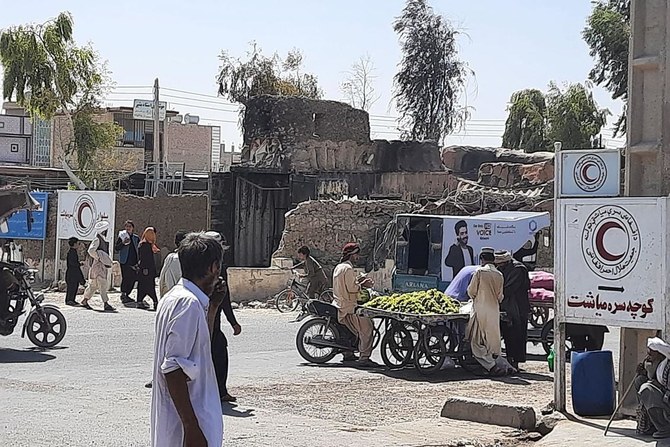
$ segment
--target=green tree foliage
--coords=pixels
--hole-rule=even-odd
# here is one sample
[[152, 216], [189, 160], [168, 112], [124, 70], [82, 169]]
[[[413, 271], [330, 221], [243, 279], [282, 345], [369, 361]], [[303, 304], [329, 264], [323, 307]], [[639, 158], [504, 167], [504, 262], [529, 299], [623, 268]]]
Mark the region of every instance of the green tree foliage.
[[[595, 83], [604, 87], [611, 92], [613, 99], [620, 99], [627, 103], [628, 93], [628, 65], [630, 30], [630, 0], [601, 0], [594, 2], [593, 9], [583, 33], [583, 37], [590, 49], [590, 54], [595, 60], [595, 65], [589, 74], [589, 79]], [[624, 111], [616, 122], [615, 135], [625, 133], [626, 125], [626, 113], [624, 104]]]
[[271, 57], [265, 56], [260, 49], [253, 43], [246, 60], [232, 57], [225, 50], [219, 57], [221, 64], [217, 78], [219, 95], [227, 97], [231, 101], [245, 104], [252, 97], [264, 94], [282, 96], [303, 96], [308, 98], [317, 99], [322, 98], [322, 92], [318, 85], [318, 81], [315, 75], [302, 72], [303, 62], [303, 54], [297, 49], [290, 51], [284, 60], [275, 53]]
[[534, 89], [524, 90], [514, 93], [511, 97], [503, 140], [504, 147], [532, 152], [546, 150], [553, 151], [553, 142], [560, 141], [565, 149], [586, 148], [593, 147], [594, 141], [606, 123], [609, 113], [608, 109], [600, 109], [594, 99], [592, 93], [587, 86], [578, 83], [569, 85], [563, 90], [552, 81], [546, 94]]
[[508, 109], [509, 114], [505, 126], [505, 130], [502, 143], [504, 148], [521, 149], [527, 152], [542, 150], [547, 147], [547, 141], [545, 132], [546, 128], [546, 116], [547, 112], [546, 103], [544, 95], [541, 91], [534, 89], [529, 89], [516, 92], [512, 95]]
[[60, 133], [66, 135], [67, 141], [61, 141], [67, 156], [75, 156], [82, 179], [90, 184], [94, 173], [105, 167], [97, 164], [96, 150], [107, 150], [115, 145], [121, 131], [119, 127], [111, 123], [99, 123], [93, 117], [107, 88], [108, 72], [91, 46], [78, 47], [73, 39], [73, 18], [66, 11], [54, 19], [41, 24], [16, 25], [0, 32], [0, 62], [4, 70], [3, 87], [3, 99], [8, 100], [15, 99], [31, 116], [49, 120], [62, 113], [70, 131]]
[[394, 22], [394, 30], [399, 36], [403, 56], [398, 73], [394, 77], [394, 97], [401, 116], [401, 125], [404, 138], [419, 140], [433, 140], [441, 143], [445, 136], [461, 126], [468, 117], [468, 108], [460, 105], [459, 100], [465, 88], [467, 76], [472, 73], [464, 62], [458, 59], [456, 40], [458, 33], [446, 19], [435, 13], [425, 0], [408, 0], [401, 14]]
[[594, 99], [591, 91], [582, 84], [571, 84], [563, 92], [555, 83], [551, 83], [546, 97], [547, 107], [547, 137], [550, 142], [561, 141], [564, 148], [588, 148], [593, 146], [592, 140], [597, 136], [605, 125], [610, 112], [606, 109], [600, 109]]

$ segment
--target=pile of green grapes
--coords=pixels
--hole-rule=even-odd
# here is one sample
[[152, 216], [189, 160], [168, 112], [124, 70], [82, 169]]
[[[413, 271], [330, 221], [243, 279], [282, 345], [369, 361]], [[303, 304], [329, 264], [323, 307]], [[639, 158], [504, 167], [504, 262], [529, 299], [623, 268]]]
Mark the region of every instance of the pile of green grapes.
[[389, 296], [380, 296], [372, 299], [364, 304], [365, 307], [385, 310], [395, 312], [418, 314], [438, 314], [459, 313], [460, 306], [458, 302], [450, 298], [440, 291], [433, 289], [434, 290], [412, 292], [403, 294], [393, 294]]

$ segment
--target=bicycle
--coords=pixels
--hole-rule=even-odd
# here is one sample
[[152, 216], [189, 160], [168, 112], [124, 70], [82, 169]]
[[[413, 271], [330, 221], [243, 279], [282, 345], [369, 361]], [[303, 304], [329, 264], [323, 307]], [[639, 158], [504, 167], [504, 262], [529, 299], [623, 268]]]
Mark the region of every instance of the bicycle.
[[[313, 298], [306, 295], [307, 285], [298, 281], [296, 272], [293, 270], [294, 277], [288, 282], [287, 287], [276, 295], [275, 296], [275, 306], [279, 312], [284, 313], [294, 312], [299, 308], [304, 308], [308, 301]], [[332, 288], [329, 288], [320, 293], [317, 299], [324, 302], [332, 303], [334, 297]]]

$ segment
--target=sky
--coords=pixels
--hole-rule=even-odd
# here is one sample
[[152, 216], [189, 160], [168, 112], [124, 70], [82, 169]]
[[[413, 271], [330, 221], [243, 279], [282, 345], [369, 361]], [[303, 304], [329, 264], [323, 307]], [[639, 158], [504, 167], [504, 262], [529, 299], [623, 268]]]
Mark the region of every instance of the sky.
[[[0, 28], [31, 22], [41, 23], [66, 10], [72, 13], [75, 23], [75, 38], [80, 44], [91, 43], [108, 65], [116, 85], [104, 102], [109, 105], [132, 105], [132, 99], [150, 99], [154, 78], [160, 79], [162, 100], [167, 100], [171, 109], [200, 116], [200, 124], [219, 125], [229, 150], [231, 142], [239, 147], [236, 106], [216, 96], [216, 76], [219, 65], [218, 56], [224, 49], [234, 56], [244, 57], [253, 40], [267, 54], [277, 52], [281, 55], [294, 48], [302, 49], [306, 71], [316, 75], [327, 99], [343, 100], [340, 86], [352, 64], [368, 53], [375, 64], [375, 89], [380, 98], [370, 111], [373, 137], [387, 139], [398, 138], [392, 96], [393, 77], [401, 59], [400, 46], [391, 25], [404, 6], [404, 0], [249, 0], [245, 1], [215, 0], [118, 0], [103, 3], [89, 0], [24, 0], [20, 2], [4, 0], [0, 17]], [[581, 35], [592, 4], [587, 0], [564, 0], [560, 2], [545, 0], [429, 0], [431, 6], [451, 22], [461, 33], [458, 42], [459, 56], [474, 71], [462, 100], [472, 108], [471, 119], [465, 129], [447, 138], [446, 144], [500, 146], [507, 104], [513, 91], [528, 88], [546, 89], [549, 82], [585, 82], [593, 63]], [[621, 112], [621, 102], [611, 100], [609, 92], [595, 86], [594, 95], [599, 104], [613, 112], [612, 121]], [[609, 141], [611, 130], [602, 132], [609, 145], [623, 145], [622, 139]]]

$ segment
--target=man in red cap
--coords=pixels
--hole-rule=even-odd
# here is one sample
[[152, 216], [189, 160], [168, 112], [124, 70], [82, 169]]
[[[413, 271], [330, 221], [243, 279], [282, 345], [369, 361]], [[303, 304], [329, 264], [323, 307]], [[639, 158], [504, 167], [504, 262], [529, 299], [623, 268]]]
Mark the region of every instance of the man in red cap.
[[[336, 267], [333, 274], [333, 289], [334, 299], [333, 303], [338, 309], [338, 321], [358, 336], [360, 357], [358, 364], [364, 367], [374, 367], [379, 365], [369, 359], [373, 349], [373, 327], [372, 319], [355, 315], [354, 311], [356, 307], [359, 293], [363, 287], [371, 287], [372, 283], [371, 279], [359, 280], [354, 269], [354, 264], [359, 260], [360, 246], [355, 243], [347, 243], [343, 249], [343, 255], [340, 263]], [[352, 353], [344, 353], [344, 361], [354, 361], [357, 357]]]

